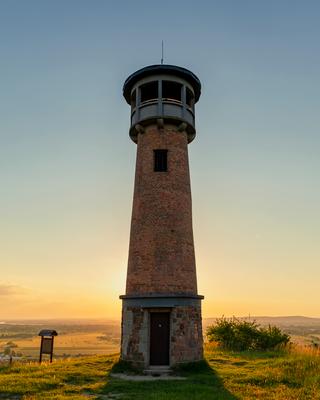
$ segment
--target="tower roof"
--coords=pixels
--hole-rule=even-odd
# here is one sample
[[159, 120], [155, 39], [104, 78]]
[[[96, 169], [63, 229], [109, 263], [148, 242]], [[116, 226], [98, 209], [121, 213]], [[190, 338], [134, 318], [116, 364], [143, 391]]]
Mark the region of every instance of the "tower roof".
[[195, 102], [197, 102], [200, 96], [201, 92], [201, 85], [200, 81], [196, 75], [190, 71], [182, 67], [177, 66], [173, 65], [159, 64], [151, 65], [138, 70], [129, 76], [126, 80], [123, 87], [123, 94], [128, 104], [130, 104], [130, 95], [132, 88], [136, 82], [143, 78], [154, 75], [161, 74], [167, 74], [176, 76], [184, 79], [193, 87], [195, 96]]

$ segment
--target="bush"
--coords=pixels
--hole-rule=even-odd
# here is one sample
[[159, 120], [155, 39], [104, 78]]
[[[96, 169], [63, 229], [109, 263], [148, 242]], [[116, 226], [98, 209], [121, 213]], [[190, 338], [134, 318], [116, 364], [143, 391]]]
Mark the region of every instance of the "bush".
[[290, 336], [282, 332], [278, 327], [270, 325], [266, 328], [260, 326], [254, 321], [246, 321], [235, 318], [229, 319], [223, 317], [216, 320], [216, 324], [208, 327], [206, 333], [209, 342], [217, 342], [219, 346], [227, 349], [239, 351], [248, 350], [270, 350], [286, 346], [290, 340]]

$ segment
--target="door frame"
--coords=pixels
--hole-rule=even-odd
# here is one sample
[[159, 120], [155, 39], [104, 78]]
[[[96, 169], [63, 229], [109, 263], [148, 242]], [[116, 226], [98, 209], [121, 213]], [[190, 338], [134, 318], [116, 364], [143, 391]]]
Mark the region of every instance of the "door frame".
[[172, 316], [172, 308], [164, 307], [166, 308], [148, 308], [148, 359], [148, 366], [153, 366], [150, 364], [151, 350], [151, 314], [154, 313], [165, 313], [169, 314], [169, 331], [168, 356], [169, 361], [168, 366], [172, 365], [171, 364], [171, 336]]

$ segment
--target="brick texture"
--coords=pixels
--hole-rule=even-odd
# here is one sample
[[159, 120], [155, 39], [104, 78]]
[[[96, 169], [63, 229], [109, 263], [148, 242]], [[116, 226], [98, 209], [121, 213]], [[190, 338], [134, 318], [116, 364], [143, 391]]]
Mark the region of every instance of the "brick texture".
[[[149, 125], [144, 132], [138, 135], [135, 183], [131, 228], [126, 290], [126, 295], [153, 294], [197, 294], [197, 288], [192, 223], [192, 211], [188, 156], [188, 142], [186, 132], [179, 132], [175, 126], [165, 125], [164, 129], [160, 129], [155, 125]], [[168, 172], [154, 172], [154, 149], [168, 149]]]

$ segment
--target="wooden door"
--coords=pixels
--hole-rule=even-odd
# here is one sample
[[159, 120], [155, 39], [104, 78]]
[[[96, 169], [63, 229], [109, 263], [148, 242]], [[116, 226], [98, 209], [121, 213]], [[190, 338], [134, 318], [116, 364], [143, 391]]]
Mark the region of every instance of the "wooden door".
[[150, 315], [150, 365], [169, 365], [169, 348], [170, 326], [170, 312], [151, 312]]

